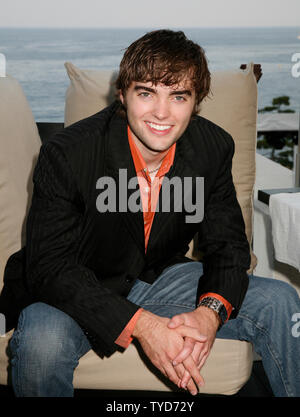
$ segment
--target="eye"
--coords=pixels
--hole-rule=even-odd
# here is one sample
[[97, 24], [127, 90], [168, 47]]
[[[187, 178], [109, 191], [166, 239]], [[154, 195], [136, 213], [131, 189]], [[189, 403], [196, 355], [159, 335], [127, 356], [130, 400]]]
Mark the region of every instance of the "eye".
[[186, 101], [186, 98], [183, 96], [176, 96], [174, 97], [175, 101], [180, 102]]
[[138, 94], [138, 96], [140, 96], [144, 98], [146, 98], [150, 97], [150, 93], [145, 91]]

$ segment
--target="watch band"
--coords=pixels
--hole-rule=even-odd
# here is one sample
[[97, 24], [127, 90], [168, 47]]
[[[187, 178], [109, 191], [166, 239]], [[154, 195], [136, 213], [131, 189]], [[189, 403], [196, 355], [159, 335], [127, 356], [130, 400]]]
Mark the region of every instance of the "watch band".
[[218, 315], [220, 319], [221, 323], [219, 327], [219, 330], [223, 324], [227, 321], [228, 317], [227, 311], [223, 303], [219, 300], [213, 297], [209, 297], [205, 297], [199, 302], [198, 307], [200, 306], [204, 306], [210, 308], [215, 311]]

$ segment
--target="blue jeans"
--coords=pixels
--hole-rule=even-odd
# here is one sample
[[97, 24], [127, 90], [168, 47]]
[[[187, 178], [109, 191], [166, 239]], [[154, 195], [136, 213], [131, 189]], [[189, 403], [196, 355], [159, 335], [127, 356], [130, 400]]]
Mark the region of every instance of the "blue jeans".
[[[18, 326], [13, 335], [10, 346], [12, 354], [12, 382], [16, 396], [69, 397], [73, 396], [73, 373], [81, 357], [92, 348], [81, 329], [73, 319], [61, 311], [44, 303], [35, 303], [24, 309], [20, 315]], [[237, 318], [228, 321], [217, 333], [218, 338], [246, 340], [253, 343], [255, 351], [262, 357], [263, 365], [275, 396], [300, 397], [300, 340], [292, 329], [295, 324], [292, 320], [293, 315], [300, 312], [300, 299], [293, 287], [281, 281], [265, 278], [250, 276], [249, 285], [244, 301]], [[197, 262], [173, 265], [166, 269], [153, 285], [137, 280], [128, 296], [129, 300], [158, 315], [168, 317], [185, 312], [191, 311], [195, 308], [197, 287], [199, 278], [202, 274], [202, 264]]]

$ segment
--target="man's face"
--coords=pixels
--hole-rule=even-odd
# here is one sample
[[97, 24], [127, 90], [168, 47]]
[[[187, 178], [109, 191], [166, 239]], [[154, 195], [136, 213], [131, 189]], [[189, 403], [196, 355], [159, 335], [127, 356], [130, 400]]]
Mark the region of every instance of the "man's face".
[[180, 137], [185, 130], [189, 122], [195, 106], [195, 92], [188, 80], [175, 86], [167, 86], [163, 84], [154, 85], [150, 82], [132, 82], [125, 95], [120, 96], [122, 102], [126, 108], [128, 121], [134, 139], [142, 154], [147, 153], [155, 154], [167, 151]]

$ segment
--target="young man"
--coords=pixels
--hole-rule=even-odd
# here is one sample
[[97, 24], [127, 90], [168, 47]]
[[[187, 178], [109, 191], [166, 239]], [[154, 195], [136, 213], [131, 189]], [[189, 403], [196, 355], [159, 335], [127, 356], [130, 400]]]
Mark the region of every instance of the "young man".
[[[27, 244], [24, 250], [10, 258], [6, 271], [6, 285], [2, 294], [2, 309], [8, 317], [19, 316], [18, 325], [11, 342], [13, 383], [16, 396], [73, 396], [73, 372], [81, 356], [91, 349], [102, 355], [111, 355], [119, 346], [126, 348], [135, 337], [153, 364], [175, 384], [196, 394], [197, 386], [204, 383], [200, 371], [209, 354], [216, 336], [251, 341], [262, 359], [274, 393], [279, 396], [296, 396], [300, 394], [299, 343], [290, 333], [289, 323], [293, 313], [299, 309], [299, 297], [293, 288], [282, 282], [247, 275], [250, 258], [243, 220], [232, 180], [231, 167], [234, 145], [231, 136], [219, 127], [195, 114], [198, 105], [209, 92], [210, 75], [204, 53], [200, 46], [187, 39], [182, 32], [160, 30], [147, 34], [129, 46], [122, 60], [117, 84], [121, 99], [104, 110], [67, 128], [42, 147], [34, 174], [34, 192], [27, 224]], [[185, 256], [189, 243], [197, 232], [204, 263], [190, 261]], [[16, 289], [16, 272], [22, 273], [24, 256], [26, 260], [26, 286]], [[12, 299], [18, 294], [19, 311]]]

